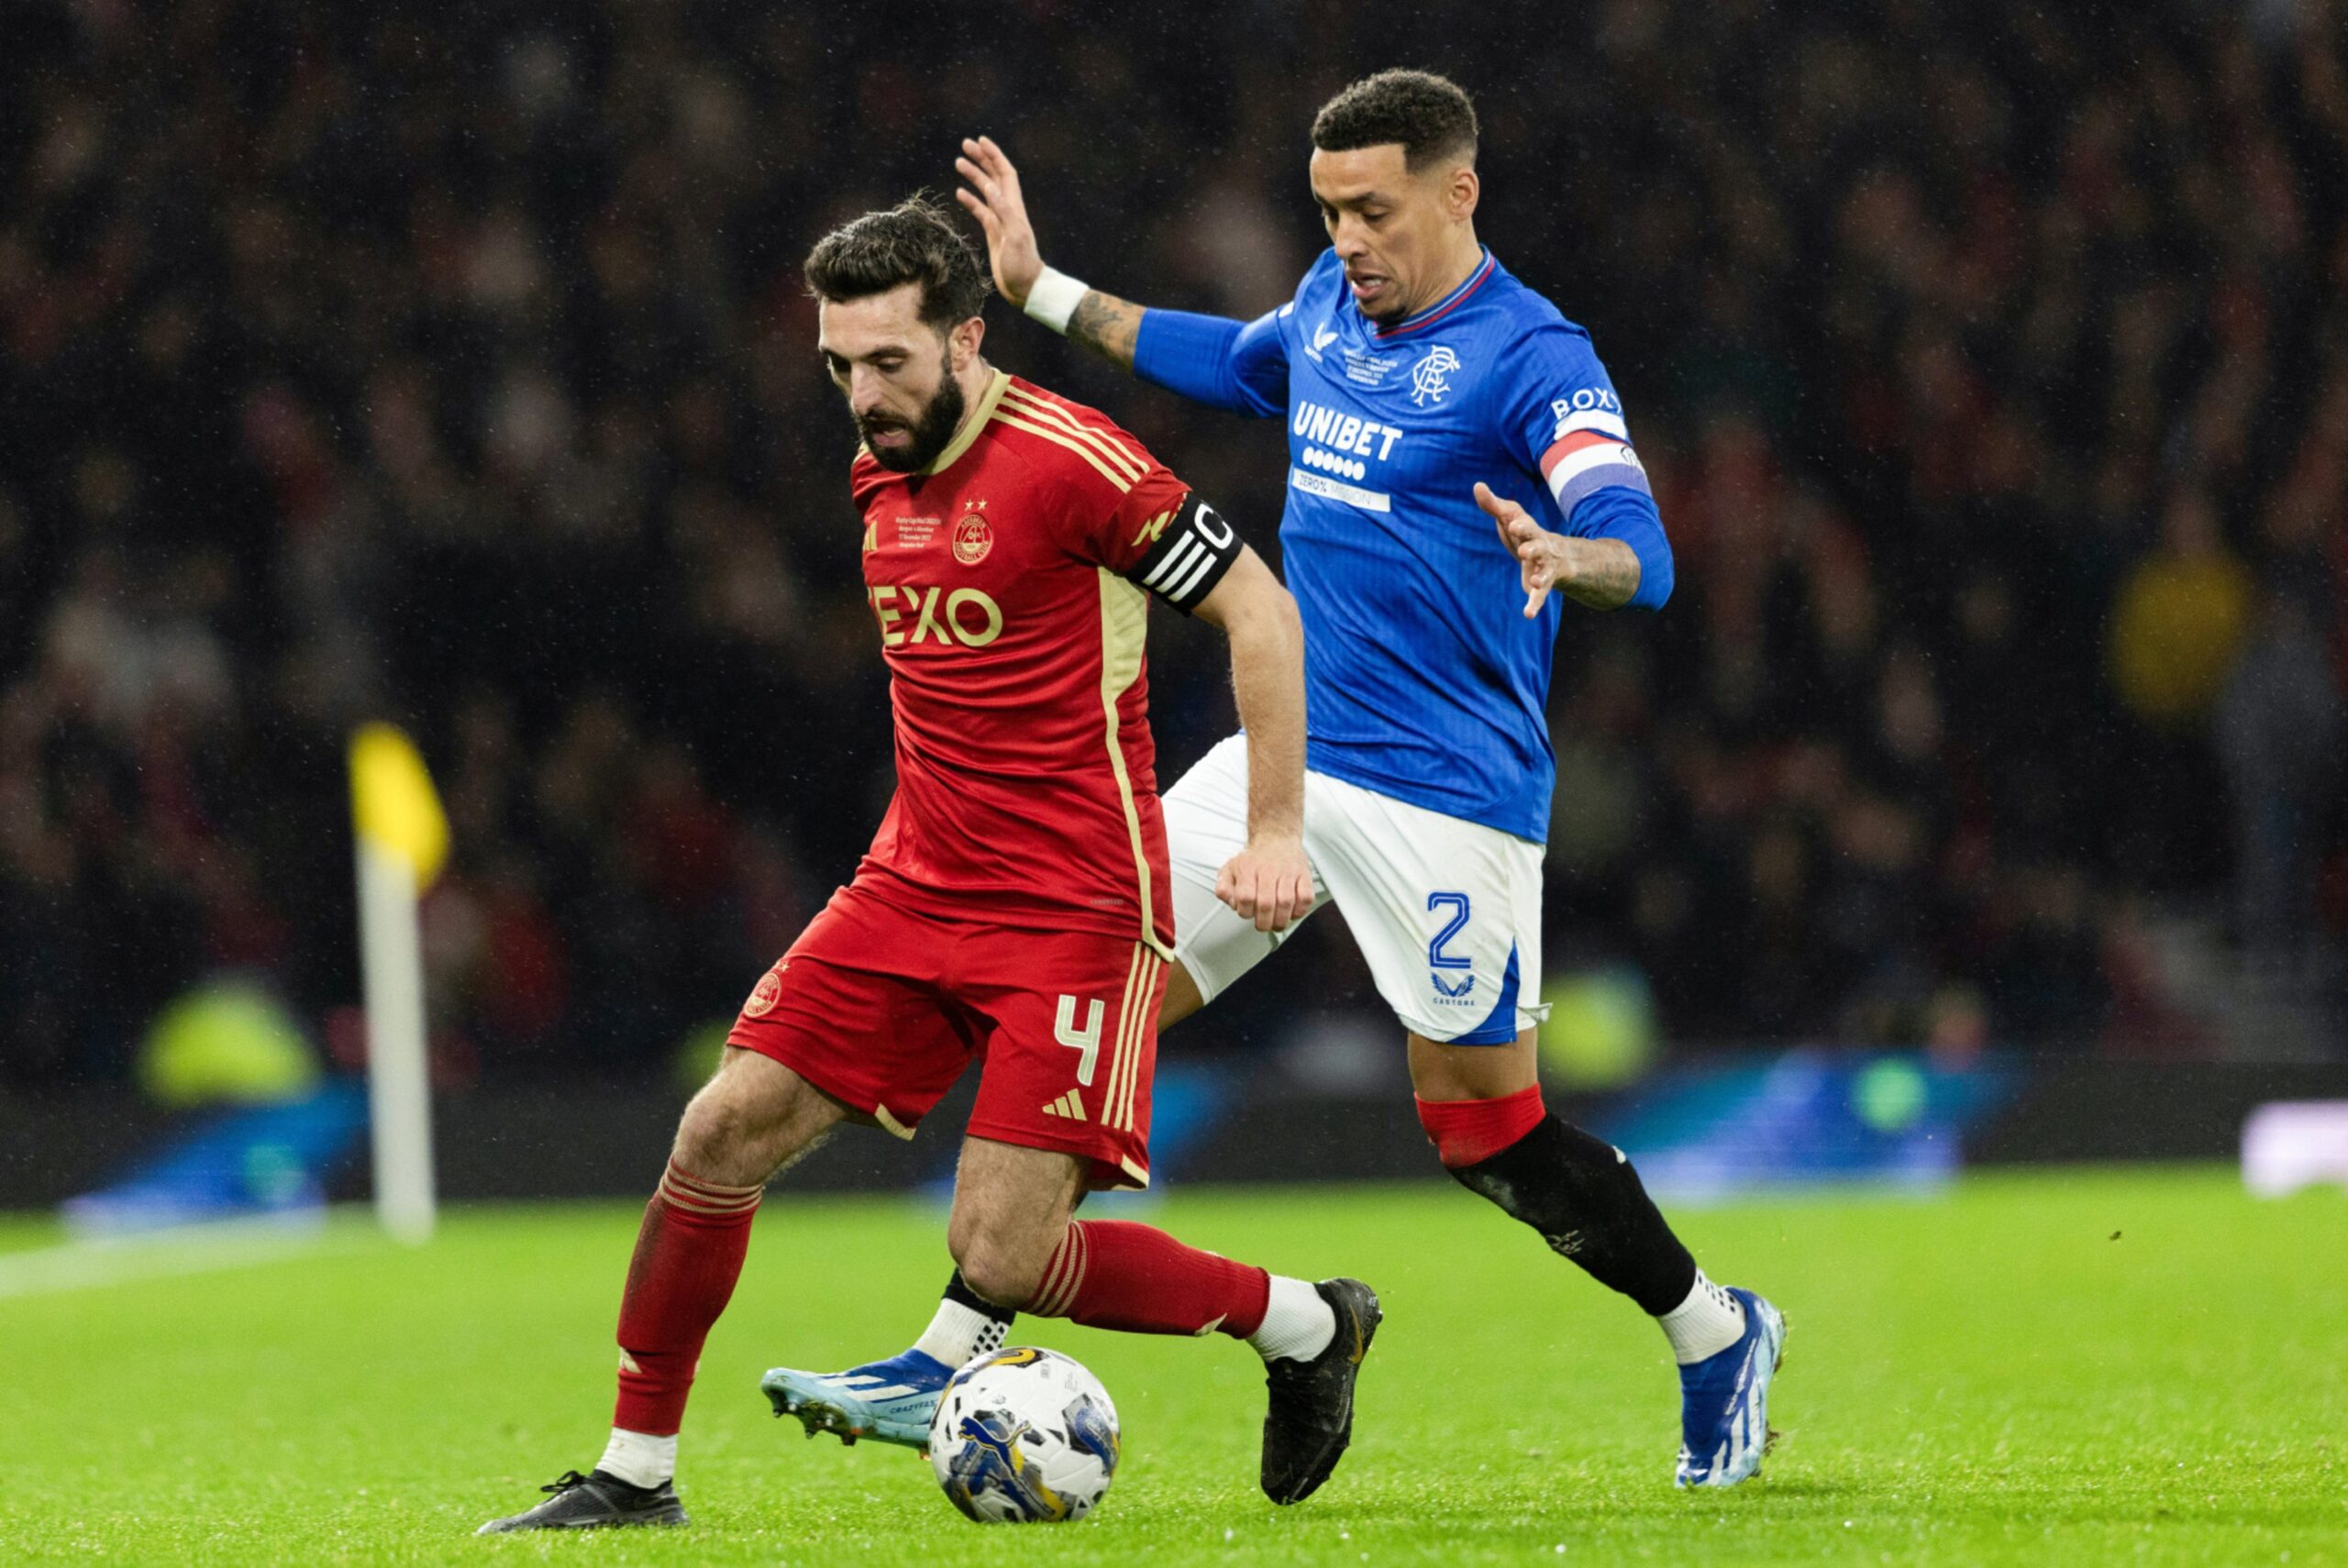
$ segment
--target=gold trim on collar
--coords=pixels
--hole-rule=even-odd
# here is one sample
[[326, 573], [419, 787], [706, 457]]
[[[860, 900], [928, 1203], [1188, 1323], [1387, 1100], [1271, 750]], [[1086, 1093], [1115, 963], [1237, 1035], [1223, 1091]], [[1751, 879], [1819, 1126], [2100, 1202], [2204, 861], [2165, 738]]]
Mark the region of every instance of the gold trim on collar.
[[932, 477], [944, 471], [967, 453], [991, 417], [1011, 381], [1010, 373], [998, 370], [993, 372], [986, 391], [968, 413], [964, 423], [951, 442], [919, 473], [923, 477]]

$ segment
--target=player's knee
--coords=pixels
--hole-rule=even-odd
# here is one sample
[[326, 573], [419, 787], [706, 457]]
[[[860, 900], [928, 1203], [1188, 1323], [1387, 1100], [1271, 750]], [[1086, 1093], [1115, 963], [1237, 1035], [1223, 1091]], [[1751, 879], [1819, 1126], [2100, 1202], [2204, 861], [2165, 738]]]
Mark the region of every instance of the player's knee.
[[750, 1141], [751, 1120], [743, 1107], [713, 1099], [705, 1091], [688, 1107], [679, 1124], [672, 1155], [677, 1164], [691, 1173], [711, 1173], [707, 1179], [715, 1179], [714, 1172], [732, 1168]]
[[[674, 1158], [682, 1168], [709, 1180], [762, 1179], [783, 1152], [769, 1148], [792, 1112], [791, 1090], [799, 1086], [794, 1077], [784, 1072], [722, 1071], [695, 1095], [681, 1120], [674, 1145]], [[754, 1166], [766, 1166], [743, 1176]]]
[[949, 1249], [967, 1285], [981, 1297], [1006, 1308], [1023, 1309], [1033, 1299], [1050, 1259], [1051, 1246], [1041, 1239], [1000, 1227], [974, 1223], [949, 1229]]

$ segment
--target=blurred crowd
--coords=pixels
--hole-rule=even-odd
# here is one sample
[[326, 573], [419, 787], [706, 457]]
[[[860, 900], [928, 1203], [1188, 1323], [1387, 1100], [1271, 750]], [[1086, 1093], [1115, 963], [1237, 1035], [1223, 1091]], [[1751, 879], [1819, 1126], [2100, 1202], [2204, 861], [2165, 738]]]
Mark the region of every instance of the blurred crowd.
[[[854, 437], [818, 365], [798, 260], [831, 223], [950, 177], [958, 137], [986, 129], [1015, 157], [1052, 260], [1139, 301], [1250, 315], [1280, 303], [1322, 241], [1302, 174], [1312, 109], [1345, 81], [1395, 62], [1445, 70], [1476, 94], [1485, 129], [1479, 233], [1511, 268], [1591, 329], [1624, 397], [1680, 560], [1678, 596], [1660, 617], [1571, 615], [1557, 663], [1549, 964], [1636, 969], [1668, 1037], [2195, 1048], [2164, 996], [2144, 932], [2160, 910], [2213, 908], [2248, 962], [2289, 970], [2342, 922], [2342, 631], [2348, 532], [2348, 12], [2324, 3], [2050, 7], [1611, 0], [1580, 9], [1499, 4], [1443, 26], [1388, 0], [832, 6], [693, 0], [311, 5], [294, 0], [14, 0], [0, 21], [0, 1086], [119, 1077], [143, 1021], [206, 974], [263, 976], [327, 1042], [357, 989], [342, 745], [356, 719], [387, 715], [418, 734], [446, 794], [457, 850], [426, 911], [439, 1068], [451, 1080], [649, 1070], [738, 997], [856, 861], [890, 789], [887, 701], [844, 481]], [[1281, 498], [1283, 438], [1124, 381], [996, 304], [988, 346], [999, 362], [1108, 408], [1269, 545]], [[1171, 1037], [1212, 1048], [1376, 999], [1328, 917], [1228, 1009]], [[1151, 667], [1166, 780], [1232, 723], [1217, 642], [1161, 616]]]

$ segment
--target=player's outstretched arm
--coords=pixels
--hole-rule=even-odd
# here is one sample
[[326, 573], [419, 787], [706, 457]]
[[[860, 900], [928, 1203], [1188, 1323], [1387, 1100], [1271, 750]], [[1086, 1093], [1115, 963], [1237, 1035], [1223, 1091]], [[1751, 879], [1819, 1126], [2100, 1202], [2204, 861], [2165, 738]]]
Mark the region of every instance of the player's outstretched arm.
[[1302, 845], [1305, 737], [1301, 625], [1292, 598], [1254, 550], [1246, 548], [1195, 611], [1199, 617], [1223, 628], [1230, 640], [1235, 691], [1248, 749], [1248, 843], [1221, 871], [1216, 892], [1224, 902], [1264, 932], [1280, 931], [1310, 910], [1312, 900], [1312, 873]]
[[1620, 539], [1589, 539], [1546, 531], [1519, 503], [1501, 497], [1479, 480], [1473, 489], [1477, 503], [1494, 518], [1501, 538], [1520, 562], [1522, 583], [1527, 595], [1523, 616], [1534, 617], [1552, 589], [1592, 608], [1611, 611], [1630, 602], [1640, 588], [1642, 567], [1637, 554]]
[[1036, 319], [1155, 384], [1229, 412], [1259, 417], [1279, 413], [1286, 405], [1286, 350], [1274, 315], [1252, 323], [1180, 311], [1149, 309], [1092, 288], [1044, 263], [1015, 168], [991, 138], [966, 138], [956, 168], [966, 184], [956, 195], [985, 230], [994, 282], [1004, 297]]
[[[979, 221], [988, 241], [991, 267], [997, 288], [1007, 301], [1064, 331], [1066, 335], [1127, 370], [1132, 370], [1144, 307], [1089, 288], [1044, 265], [1016, 170], [991, 138], [965, 138], [955, 167], [969, 185], [957, 191], [958, 199]], [[1060, 298], [1037, 297], [1039, 286], [1047, 296], [1057, 292]]]

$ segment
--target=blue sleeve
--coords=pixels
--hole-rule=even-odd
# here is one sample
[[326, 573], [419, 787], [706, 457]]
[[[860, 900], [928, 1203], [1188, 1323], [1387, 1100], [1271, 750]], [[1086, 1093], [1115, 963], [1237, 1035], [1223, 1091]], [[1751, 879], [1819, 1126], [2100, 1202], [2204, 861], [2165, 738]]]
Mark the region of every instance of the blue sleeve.
[[1636, 556], [1641, 568], [1639, 586], [1624, 607], [1659, 610], [1670, 597], [1675, 582], [1675, 566], [1668, 540], [1652, 496], [1643, 490], [1613, 485], [1595, 491], [1576, 504], [1568, 520], [1568, 533], [1582, 538], [1614, 538], [1626, 544]]
[[1234, 413], [1263, 417], [1281, 413], [1287, 405], [1288, 357], [1277, 310], [1246, 324], [1223, 317], [1150, 308], [1144, 315], [1135, 337], [1135, 370], [1142, 379], [1183, 395]]
[[[1502, 431], [1517, 461], [1547, 478], [1561, 457], [1600, 442], [1623, 447], [1632, 445], [1623, 408], [1611, 378], [1585, 336], [1577, 328], [1556, 325], [1530, 334], [1516, 348]], [[1642, 478], [1601, 481], [1643, 484]], [[1575, 500], [1568, 496], [1561, 502], [1569, 511]]]
[[1558, 322], [1528, 336], [1519, 347], [1503, 433], [1514, 458], [1545, 484], [1564, 518], [1566, 532], [1582, 538], [1618, 538], [1634, 551], [1642, 568], [1639, 587], [1624, 607], [1657, 610], [1669, 599], [1676, 580], [1673, 558], [1646, 475], [1631, 443], [1622, 403], [1606, 370], [1580, 329]]

